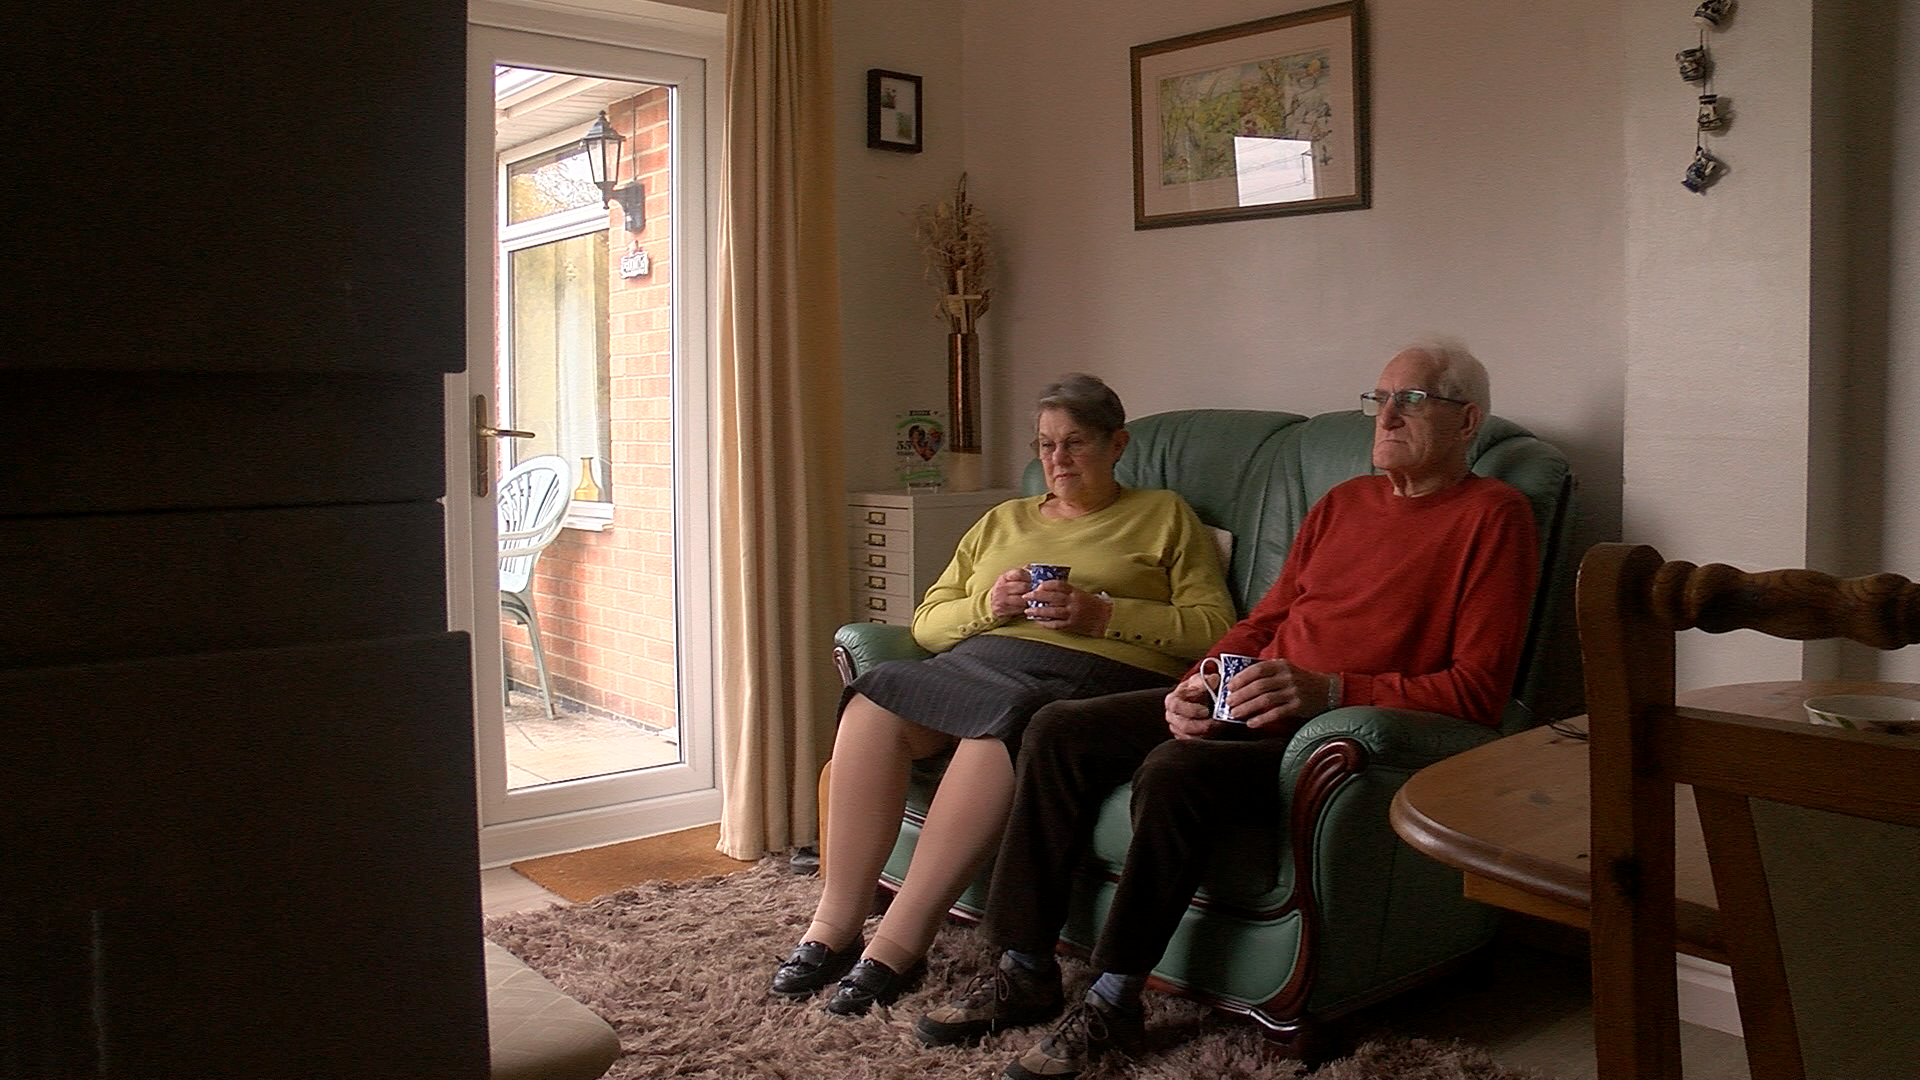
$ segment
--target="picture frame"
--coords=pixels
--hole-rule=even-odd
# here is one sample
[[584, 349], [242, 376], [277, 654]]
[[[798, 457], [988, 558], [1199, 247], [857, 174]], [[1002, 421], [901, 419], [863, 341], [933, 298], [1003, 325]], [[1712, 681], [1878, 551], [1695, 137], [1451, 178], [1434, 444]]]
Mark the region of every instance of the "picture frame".
[[869, 69], [867, 73], [867, 144], [870, 148], [908, 153], [922, 152], [922, 80], [919, 76], [880, 69]]
[[1134, 180], [1134, 226], [1136, 230], [1363, 208], [1370, 206], [1368, 85], [1362, 0], [1347, 1], [1133, 46], [1131, 55]]

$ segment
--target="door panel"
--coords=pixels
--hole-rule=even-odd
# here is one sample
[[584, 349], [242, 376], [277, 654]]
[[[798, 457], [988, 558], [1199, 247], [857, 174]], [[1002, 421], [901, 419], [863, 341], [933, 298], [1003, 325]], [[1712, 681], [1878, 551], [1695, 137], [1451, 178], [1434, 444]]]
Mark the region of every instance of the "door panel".
[[6, 510], [16, 514], [96, 514], [164, 506], [172, 509], [285, 507], [347, 502], [431, 502], [443, 492], [441, 374], [430, 369], [409, 374], [341, 374], [318, 379], [287, 373], [219, 374], [119, 373], [109, 378], [91, 370], [36, 372], [19, 376], [16, 393], [0, 397], [0, 428], [19, 453], [0, 454], [0, 490], [7, 492]]
[[[0, 1076], [484, 1077], [487, 1056], [466, 638], [445, 629], [444, 547], [432, 527], [445, 464], [422, 425], [439, 417], [443, 375], [462, 365], [464, 6], [454, 0], [353, 0], [307, 8], [212, 1], [186, 5], [40, 5], [9, 16], [5, 115], [84, 142], [85, 165], [42, 140], [9, 160], [10, 220], [0, 240], [9, 335], [0, 357], [0, 414], [12, 419], [0, 465], [0, 534], [19, 635], [0, 644], [0, 838]], [[345, 550], [356, 544], [385, 556], [349, 572]], [[363, 604], [369, 581], [386, 595]]]
[[0, 922], [20, 899], [32, 901], [17, 917], [41, 921], [61, 911], [86, 939], [60, 957], [50, 946], [40, 959], [87, 983], [91, 1026], [66, 1016], [105, 1052], [100, 1076], [484, 1076], [485, 1028], [467, 718], [467, 642], [442, 630], [421, 636], [0, 673], [0, 696], [33, 703], [44, 721], [7, 730], [7, 775], [60, 780], [34, 787], [35, 799], [0, 801], [0, 834], [9, 837]]

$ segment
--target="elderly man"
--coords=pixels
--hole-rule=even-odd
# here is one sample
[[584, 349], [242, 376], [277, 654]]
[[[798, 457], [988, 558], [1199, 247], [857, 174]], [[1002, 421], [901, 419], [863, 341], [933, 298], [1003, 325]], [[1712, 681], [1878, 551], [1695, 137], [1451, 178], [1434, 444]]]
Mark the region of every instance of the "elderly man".
[[1527, 499], [1510, 485], [1470, 473], [1466, 455], [1491, 405], [1485, 368], [1462, 347], [1435, 343], [1409, 347], [1393, 357], [1362, 404], [1376, 420], [1371, 460], [1378, 473], [1338, 484], [1307, 514], [1278, 580], [1250, 614], [1214, 645], [1209, 655], [1240, 653], [1259, 658], [1225, 687], [1235, 723], [1212, 720], [1209, 689], [1196, 666], [1171, 692], [1143, 691], [1048, 705], [1034, 717], [1019, 757], [1014, 807], [997, 859], [982, 934], [1005, 951], [996, 969], [977, 976], [954, 1001], [919, 1018], [915, 1032], [927, 1046], [970, 1042], [990, 1032], [1050, 1020], [1066, 1007], [1053, 947], [1065, 919], [1069, 889], [1101, 804], [1117, 785], [1131, 780], [1134, 833], [1109, 914], [1090, 959], [1101, 975], [1051, 1032], [1004, 1070], [1014, 1080], [1074, 1077], [1111, 1049], [1137, 1043], [1141, 1034], [1141, 991], [1198, 886], [1220, 821], [1283, 820], [1277, 777], [1288, 739], [1308, 718], [1347, 704], [1442, 712], [1495, 726], [1515, 676], [1537, 572], [1537, 535]]

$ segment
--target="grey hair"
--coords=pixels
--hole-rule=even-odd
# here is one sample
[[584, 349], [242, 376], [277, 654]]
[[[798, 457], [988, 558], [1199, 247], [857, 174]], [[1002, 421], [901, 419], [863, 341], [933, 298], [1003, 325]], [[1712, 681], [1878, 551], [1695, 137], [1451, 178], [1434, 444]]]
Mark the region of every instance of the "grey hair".
[[1081, 373], [1068, 373], [1042, 389], [1036, 404], [1036, 413], [1054, 409], [1065, 411], [1076, 423], [1103, 434], [1110, 435], [1125, 427], [1126, 418], [1125, 409], [1118, 395], [1098, 377]]
[[1475, 403], [1480, 407], [1483, 416], [1492, 416], [1490, 382], [1486, 367], [1457, 338], [1435, 337], [1407, 344], [1400, 352], [1417, 351], [1428, 356], [1437, 366], [1439, 383], [1436, 390], [1443, 395]]

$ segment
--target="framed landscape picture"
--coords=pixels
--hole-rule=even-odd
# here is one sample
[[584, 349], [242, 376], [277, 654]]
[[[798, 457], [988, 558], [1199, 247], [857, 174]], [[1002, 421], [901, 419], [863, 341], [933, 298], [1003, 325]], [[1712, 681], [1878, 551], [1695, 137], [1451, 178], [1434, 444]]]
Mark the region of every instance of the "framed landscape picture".
[[1367, 86], [1363, 17], [1360, 0], [1349, 1], [1135, 46], [1131, 48], [1136, 230], [1314, 212], [1367, 208], [1369, 204]]
[[872, 148], [912, 153], [922, 151], [921, 119], [921, 80], [919, 76], [877, 69], [868, 69], [868, 146]]

